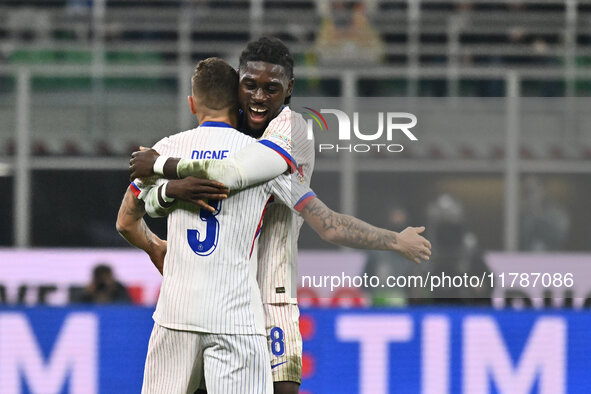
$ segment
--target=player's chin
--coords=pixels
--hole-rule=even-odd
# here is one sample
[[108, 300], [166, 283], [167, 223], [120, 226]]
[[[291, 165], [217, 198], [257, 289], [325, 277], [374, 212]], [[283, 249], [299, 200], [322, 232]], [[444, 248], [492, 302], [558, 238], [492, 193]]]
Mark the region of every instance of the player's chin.
[[270, 120], [268, 116], [266, 114], [264, 117], [258, 116], [255, 118], [249, 116], [248, 121], [249, 128], [253, 131], [258, 132], [263, 131], [266, 127]]

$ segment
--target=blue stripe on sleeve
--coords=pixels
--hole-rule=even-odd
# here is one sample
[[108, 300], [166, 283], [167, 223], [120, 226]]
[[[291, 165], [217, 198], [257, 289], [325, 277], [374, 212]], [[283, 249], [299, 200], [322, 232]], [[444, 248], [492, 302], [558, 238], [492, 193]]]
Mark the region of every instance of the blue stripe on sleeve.
[[287, 163], [290, 168], [291, 172], [293, 172], [297, 170], [297, 163], [290, 154], [278, 145], [266, 139], [262, 139], [264, 140], [257, 141], [260, 143], [275, 151], [281, 155]]

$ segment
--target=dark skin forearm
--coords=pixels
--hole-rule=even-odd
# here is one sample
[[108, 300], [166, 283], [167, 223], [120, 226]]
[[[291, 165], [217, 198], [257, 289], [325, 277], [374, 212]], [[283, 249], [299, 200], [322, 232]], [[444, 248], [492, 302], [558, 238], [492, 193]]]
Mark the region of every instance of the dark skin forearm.
[[[153, 168], [156, 159], [160, 156], [158, 152], [153, 149], [151, 149], [140, 147], [140, 151], [134, 152], [132, 154], [132, 158], [130, 161], [130, 182], [137, 178], [149, 177], [154, 175]], [[163, 169], [164, 177], [168, 179], [178, 179], [177, 169], [177, 165], [180, 160], [179, 158], [169, 158], [165, 163]]]
[[163, 168], [164, 177], [168, 179], [178, 179], [177, 166], [177, 165], [180, 160], [179, 158], [168, 158]]

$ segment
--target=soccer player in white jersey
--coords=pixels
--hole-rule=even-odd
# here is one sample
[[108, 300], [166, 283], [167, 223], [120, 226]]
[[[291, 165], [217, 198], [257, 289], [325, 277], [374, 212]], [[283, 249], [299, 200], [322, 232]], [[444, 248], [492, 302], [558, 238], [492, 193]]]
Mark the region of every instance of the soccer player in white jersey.
[[[273, 177], [290, 167], [302, 184], [309, 185], [314, 159], [314, 143], [306, 138], [306, 123], [299, 114], [293, 112], [286, 106], [293, 86], [293, 61], [284, 45], [277, 40], [263, 39], [249, 44], [241, 56], [239, 97], [244, 116], [243, 123], [253, 136], [260, 136], [265, 130], [261, 144], [271, 149], [262, 149], [259, 144], [253, 144], [242, 151], [222, 167], [218, 168], [214, 165], [208, 168], [202, 166], [205, 162], [183, 162], [177, 167], [177, 161], [172, 160], [165, 161], [169, 177], [206, 174], [213, 179], [221, 179], [236, 190]], [[275, 393], [297, 393], [301, 379], [301, 338], [298, 326], [299, 312], [295, 295], [295, 274], [297, 255], [297, 240], [302, 221], [282, 205], [272, 204], [266, 213], [259, 248], [259, 270], [258, 279], [264, 303]], [[428, 259], [430, 254], [428, 241], [418, 235], [419, 229], [410, 228], [399, 234], [376, 228], [354, 218], [331, 211], [320, 201], [310, 194], [305, 201], [309, 203], [303, 214], [309, 224], [326, 240], [346, 246], [355, 247], [397, 250], [411, 260]], [[151, 170], [155, 157], [153, 151], [136, 154], [134, 160], [138, 170], [140, 161]]]
[[[291, 194], [298, 188], [287, 175], [283, 175], [272, 180], [230, 195], [228, 199], [211, 203], [216, 212], [195, 209], [195, 205], [179, 202], [168, 218], [168, 242], [163, 273], [163, 282], [154, 317], [155, 323], [149, 345], [144, 376], [143, 393], [193, 393], [204, 375], [208, 393], [272, 393], [272, 381], [265, 335], [265, 321], [260, 292], [256, 281], [257, 261], [257, 239], [265, 207], [271, 195], [288, 205], [301, 196]], [[237, 124], [237, 73], [224, 60], [212, 58], [198, 63], [193, 80], [193, 94], [190, 98], [191, 109], [198, 117], [200, 124], [198, 128], [167, 137], [157, 143], [153, 148], [166, 155], [190, 159], [197, 152], [210, 152], [221, 159], [256, 141], [231, 127]], [[166, 182], [158, 180], [153, 191], [158, 193], [159, 204], [163, 206], [167, 203]]]

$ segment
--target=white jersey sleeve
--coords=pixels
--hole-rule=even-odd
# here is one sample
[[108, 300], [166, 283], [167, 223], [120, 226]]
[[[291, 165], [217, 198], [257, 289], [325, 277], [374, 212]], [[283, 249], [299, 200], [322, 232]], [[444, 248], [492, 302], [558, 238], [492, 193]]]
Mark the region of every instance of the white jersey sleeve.
[[283, 158], [273, 150], [266, 147], [260, 143], [253, 143], [238, 151], [235, 155], [224, 160], [217, 160], [211, 159], [199, 160], [181, 159], [177, 166], [177, 173], [180, 179], [189, 176], [204, 177], [208, 179], [216, 180], [223, 183], [232, 190], [240, 190], [255, 184], [261, 183], [269, 180], [285, 172], [289, 168]]
[[[313, 135], [308, 133], [308, 129], [307, 124], [300, 114], [294, 112], [286, 105], [279, 115], [270, 122], [259, 142], [274, 150], [282, 156], [287, 163], [292, 173], [298, 172], [300, 165], [313, 163], [314, 159], [313, 140]], [[298, 164], [298, 158], [302, 160]]]
[[[190, 175], [217, 180], [224, 183], [232, 189], [241, 189], [274, 178], [288, 169], [290, 173], [301, 173], [306, 170], [310, 171], [309, 165], [313, 166], [313, 137], [308, 135], [307, 123], [303, 119], [300, 114], [293, 112], [289, 107], [285, 106], [277, 117], [270, 122], [258, 144], [250, 145], [241, 150], [228, 160], [224, 161], [214, 160], [196, 160], [182, 159], [177, 166], [178, 175], [182, 178]], [[261, 145], [271, 149], [277, 155], [272, 155], [261, 149]], [[307, 169], [299, 166], [296, 158], [302, 158], [302, 166], [306, 165]], [[287, 167], [283, 166], [279, 157], [286, 163]]]
[[300, 213], [311, 200], [317, 196], [306, 184], [303, 184], [296, 180], [294, 175], [283, 175], [270, 180], [271, 190], [275, 198], [285, 206], [289, 208], [293, 213], [299, 216]]
[[174, 200], [164, 206], [161, 205], [159, 200], [160, 188], [159, 186], [163, 183], [169, 182], [165, 180], [158, 180], [155, 185], [150, 185], [143, 188], [138, 198], [143, 200], [145, 204], [145, 210], [148, 215], [153, 218], [165, 217], [172, 211], [176, 208], [176, 201]]

